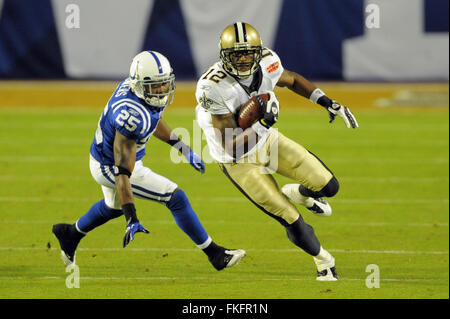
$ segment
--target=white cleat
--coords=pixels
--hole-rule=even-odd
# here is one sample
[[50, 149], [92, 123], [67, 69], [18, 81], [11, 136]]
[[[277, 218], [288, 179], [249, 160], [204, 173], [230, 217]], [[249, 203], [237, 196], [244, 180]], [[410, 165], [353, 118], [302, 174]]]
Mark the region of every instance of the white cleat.
[[335, 267], [331, 267], [333, 268], [328, 268], [320, 272], [318, 270], [316, 280], [319, 281], [337, 281], [338, 279], [338, 275], [337, 275]]
[[73, 255], [73, 259], [71, 260], [67, 254], [62, 250], [61, 251], [61, 258], [63, 262], [66, 266], [68, 266], [72, 264], [76, 265], [75, 264], [75, 254]]
[[240, 261], [246, 254], [245, 250], [239, 249], [235, 250], [226, 250], [225, 253], [233, 256], [229, 261], [226, 266], [226, 268], [232, 267], [238, 264]]
[[216, 255], [209, 258], [209, 260], [214, 267], [215, 269], [219, 271], [223, 269], [232, 267], [238, 264], [243, 257], [244, 257], [246, 253], [245, 250], [239, 249], [228, 249], [221, 247], [221, 251], [217, 254]]
[[282, 193], [295, 203], [305, 206], [309, 211], [318, 216], [327, 217], [331, 215], [332, 211], [331, 207], [325, 199], [321, 198], [315, 198], [303, 196], [300, 192], [299, 189], [300, 184], [285, 184], [281, 189]]
[[311, 207], [307, 207], [309, 211], [318, 216], [324, 217], [328, 217], [332, 214], [332, 210], [331, 207], [327, 201], [322, 198], [317, 198], [313, 199], [314, 203]]
[[334, 257], [321, 247], [319, 254], [315, 257], [313, 257], [315, 263], [317, 268], [317, 276], [316, 280], [321, 281], [338, 281], [338, 276], [335, 267], [335, 261]]

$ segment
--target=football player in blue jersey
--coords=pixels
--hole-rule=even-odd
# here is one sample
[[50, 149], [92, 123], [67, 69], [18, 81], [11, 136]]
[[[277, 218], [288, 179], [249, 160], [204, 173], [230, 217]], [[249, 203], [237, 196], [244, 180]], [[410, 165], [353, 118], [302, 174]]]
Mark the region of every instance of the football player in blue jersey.
[[131, 64], [129, 77], [120, 83], [109, 100], [100, 118], [90, 151], [90, 168], [92, 176], [101, 186], [105, 198], [95, 204], [73, 224], [55, 224], [52, 230], [59, 241], [61, 248], [61, 256], [66, 266], [75, 262], [76, 249], [80, 241], [88, 232], [112, 219], [124, 215], [126, 220], [126, 228], [123, 244], [125, 248], [138, 232], [150, 233], [138, 220], [133, 198], [140, 198], [154, 201], [164, 204], [171, 212], [177, 224], [206, 255], [213, 266], [218, 270], [235, 265], [245, 256], [245, 251], [240, 249], [234, 250], [225, 248], [214, 243], [200, 222], [186, 195], [175, 183], [144, 166], [141, 159], [145, 154], [145, 146], [152, 135], [178, 149], [189, 161], [194, 168], [202, 173], [205, 169], [204, 163], [190, 148], [179, 139], [161, 119], [163, 111], [172, 102], [175, 89], [175, 77], [167, 58], [155, 51], [144, 51], [135, 56]]

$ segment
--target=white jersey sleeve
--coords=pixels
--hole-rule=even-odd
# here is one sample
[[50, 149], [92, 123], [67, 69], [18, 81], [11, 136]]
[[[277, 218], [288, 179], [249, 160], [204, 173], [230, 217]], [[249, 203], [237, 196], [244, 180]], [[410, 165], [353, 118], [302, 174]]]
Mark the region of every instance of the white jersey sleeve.
[[224, 71], [220, 63], [215, 63], [201, 78], [197, 83], [196, 96], [198, 104], [211, 114], [216, 115], [226, 114], [232, 112], [235, 107], [236, 100], [232, 85], [234, 80]]
[[199, 105], [212, 114], [217, 115], [231, 113], [222, 95], [218, 91], [216, 85], [212, 85], [205, 83], [207, 84], [202, 84], [198, 86], [196, 94], [197, 101]]
[[272, 89], [275, 87], [282, 74], [284, 70], [280, 59], [278, 55], [273, 51], [267, 48], [263, 48], [262, 57], [260, 63], [261, 68], [263, 73], [263, 77], [269, 79], [271, 83]]

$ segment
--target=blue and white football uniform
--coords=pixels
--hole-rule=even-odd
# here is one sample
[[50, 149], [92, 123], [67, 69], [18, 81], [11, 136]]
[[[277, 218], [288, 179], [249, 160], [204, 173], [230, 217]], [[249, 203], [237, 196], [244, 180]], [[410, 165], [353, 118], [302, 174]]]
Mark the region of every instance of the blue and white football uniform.
[[[61, 256], [66, 266], [75, 262], [75, 255], [77, 247], [83, 237], [93, 230], [111, 220], [125, 215], [127, 224], [123, 244], [125, 248], [134, 238], [135, 234], [141, 232], [150, 233], [138, 220], [134, 203], [127, 201], [121, 205], [115, 185], [115, 176], [114, 143], [116, 132], [136, 142], [136, 161], [131, 175], [127, 173], [134, 197], [152, 200], [163, 203], [173, 216], [177, 225], [208, 257], [209, 262], [218, 270], [235, 265], [246, 255], [244, 250], [231, 250], [215, 244], [202, 225], [183, 190], [170, 180], [153, 172], [142, 164], [146, 144], [157, 128], [165, 107], [171, 104], [175, 88], [175, 76], [167, 58], [155, 51], [143, 51], [134, 57], [130, 67], [130, 77], [120, 83], [109, 100], [100, 118], [90, 152], [90, 168], [92, 176], [101, 186], [105, 197], [94, 204], [73, 224], [61, 223], [53, 225], [52, 231], [59, 241], [61, 248]], [[183, 149], [190, 151], [182, 154], [189, 157], [189, 162], [197, 171], [204, 172], [204, 162], [185, 144]], [[163, 136], [160, 139], [175, 147], [172, 141]], [[163, 127], [164, 136], [168, 132], [173, 134], [168, 127]], [[128, 144], [120, 138], [120, 145]], [[130, 189], [126, 184], [127, 196]]]
[[106, 106], [100, 118], [90, 151], [90, 164], [91, 174], [97, 182], [101, 184], [107, 206], [114, 209], [121, 209], [115, 188], [114, 165], [114, 153], [113, 148], [116, 131], [125, 136], [136, 141], [136, 163], [130, 179], [134, 195], [140, 198], [154, 200], [160, 202], [169, 202], [172, 193], [177, 188], [176, 184], [166, 178], [155, 173], [148, 168], [143, 166], [142, 159], [146, 152], [146, 144], [154, 132], [162, 115], [164, 108], [151, 107], [133, 93], [130, 88], [128, 78], [119, 84]]

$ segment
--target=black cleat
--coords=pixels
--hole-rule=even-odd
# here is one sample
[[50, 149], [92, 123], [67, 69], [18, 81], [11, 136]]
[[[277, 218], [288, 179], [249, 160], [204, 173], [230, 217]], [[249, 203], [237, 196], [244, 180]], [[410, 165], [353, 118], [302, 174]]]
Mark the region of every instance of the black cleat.
[[80, 241], [85, 235], [77, 231], [75, 225], [65, 224], [54, 224], [52, 230], [52, 231], [56, 237], [59, 241], [61, 248], [61, 257], [66, 266], [76, 262], [75, 261], [75, 257], [76, 249]]
[[229, 250], [225, 248], [222, 248], [220, 252], [212, 257], [208, 258], [211, 263], [214, 267], [215, 269], [219, 271], [225, 268], [231, 267], [239, 263], [241, 259], [245, 256], [245, 251], [241, 249], [233, 250]]

